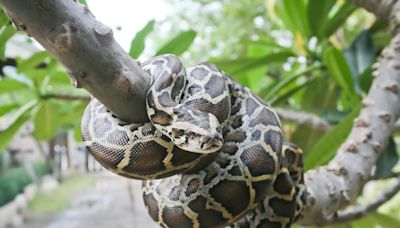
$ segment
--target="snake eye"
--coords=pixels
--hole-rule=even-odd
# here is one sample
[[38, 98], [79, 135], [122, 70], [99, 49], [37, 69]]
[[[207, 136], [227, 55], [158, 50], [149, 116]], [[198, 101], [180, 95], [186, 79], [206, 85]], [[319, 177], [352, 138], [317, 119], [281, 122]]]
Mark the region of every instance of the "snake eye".
[[172, 135], [174, 138], [178, 138], [184, 135], [184, 131], [179, 129], [173, 128], [172, 131]]

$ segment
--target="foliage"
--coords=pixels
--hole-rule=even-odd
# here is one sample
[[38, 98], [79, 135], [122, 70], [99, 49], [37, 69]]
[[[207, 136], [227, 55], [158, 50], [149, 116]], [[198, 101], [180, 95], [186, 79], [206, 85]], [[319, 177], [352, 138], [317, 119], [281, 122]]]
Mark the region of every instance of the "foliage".
[[[139, 58], [145, 50], [154, 55], [169, 53], [180, 55], [186, 63], [192, 64], [207, 60], [212, 61], [238, 81], [257, 93], [265, 101], [275, 106], [313, 113], [324, 119], [334, 126], [330, 132], [324, 132], [302, 125], [291, 125], [286, 128], [286, 138], [300, 146], [305, 152], [305, 163], [307, 169], [326, 164], [349, 133], [354, 119], [358, 112], [360, 100], [367, 94], [372, 80], [372, 66], [383, 47], [387, 45], [391, 37], [384, 22], [378, 21], [363, 10], [359, 10], [348, 1], [338, 0], [267, 0], [227, 0], [221, 1], [199, 0], [170, 0], [177, 12], [162, 23], [151, 21], [133, 38], [129, 54], [134, 58]], [[39, 52], [26, 59], [16, 58], [16, 66], [9, 66], [3, 69], [6, 77], [0, 80], [0, 118], [6, 119], [8, 124], [0, 130], [0, 151], [4, 148], [23, 123], [30, 120], [35, 123], [34, 136], [42, 140], [48, 140], [61, 130], [75, 129], [79, 133], [79, 120], [85, 106], [85, 101], [66, 101], [57, 99], [57, 93], [77, 95], [86, 95], [85, 93], [72, 89], [63, 70], [58, 63], [45, 52]], [[376, 177], [388, 177], [399, 160], [397, 149], [394, 142], [398, 136], [394, 134], [384, 154], [378, 163], [375, 173]], [[0, 58], [4, 58], [4, 46], [8, 39], [15, 33], [5, 15], [0, 13]], [[385, 214], [377, 213], [348, 226], [356, 227], [367, 224], [372, 227], [386, 224], [391, 219]], [[148, 50], [145, 42], [150, 39], [158, 46], [153, 50]], [[161, 34], [152, 32], [165, 25], [171, 29]]]
[[33, 198], [29, 205], [30, 211], [36, 214], [47, 215], [50, 213], [55, 213], [59, 212], [64, 209], [68, 206], [70, 202], [72, 197], [86, 189], [92, 186], [94, 182], [94, 176], [88, 175], [83, 175], [79, 173], [73, 173], [64, 179], [62, 183], [50, 192], [41, 192]]
[[[15, 167], [17, 168], [12, 168], [0, 173], [0, 207], [6, 204], [14, 199], [16, 195], [22, 192], [25, 186], [29, 185], [33, 181], [30, 175], [24, 167]], [[50, 173], [50, 169], [45, 162], [38, 162], [33, 164], [34, 174], [39, 177]]]
[[[49, 140], [55, 137], [55, 135], [61, 131], [73, 130], [75, 135], [74, 139], [80, 140], [80, 119], [87, 104], [87, 100], [75, 99], [63, 100], [61, 95], [66, 95], [72, 98], [76, 97], [89, 96], [85, 91], [76, 90], [71, 86], [65, 71], [57, 61], [49, 55], [48, 51], [41, 51], [33, 54], [28, 59], [17, 58], [15, 66], [6, 65], [3, 69], [4, 77], [0, 79], [0, 153], [5, 149], [13, 137], [26, 122], [31, 121], [34, 123], [33, 135], [39, 140]], [[155, 54], [163, 54], [167, 53], [180, 55], [188, 49], [196, 36], [196, 32], [188, 30], [180, 33], [176, 36], [165, 43]], [[154, 21], [150, 21], [142, 30], [138, 32], [132, 42], [132, 46], [129, 53], [134, 58], [139, 57], [145, 48], [145, 39], [154, 29]], [[0, 31], [0, 43], [4, 46], [15, 32], [3, 11], [0, 14], [0, 27], [5, 28]], [[3, 50], [0, 61], [5, 61], [4, 54], [4, 48], [0, 47], [0, 51]], [[7, 31], [11, 29], [12, 33]]]

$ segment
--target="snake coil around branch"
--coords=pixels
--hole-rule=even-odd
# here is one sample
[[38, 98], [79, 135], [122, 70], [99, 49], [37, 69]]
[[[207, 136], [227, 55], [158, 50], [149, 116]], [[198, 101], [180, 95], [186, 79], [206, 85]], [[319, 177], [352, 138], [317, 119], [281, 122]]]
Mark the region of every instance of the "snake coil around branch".
[[279, 118], [273, 109], [266, 105], [247, 88], [240, 85], [211, 63], [198, 64], [186, 70], [176, 56], [166, 55], [151, 59], [140, 66], [150, 75], [152, 83], [147, 96], [147, 112], [150, 122], [144, 123], [125, 123], [112, 114], [105, 106], [95, 99], [90, 102], [82, 120], [82, 131], [83, 139], [92, 155], [106, 168], [122, 176], [143, 180], [143, 197], [151, 217], [162, 227], [218, 227], [230, 225], [237, 227], [289, 227], [299, 215], [305, 202], [303, 175], [302, 151], [294, 145], [283, 142]]

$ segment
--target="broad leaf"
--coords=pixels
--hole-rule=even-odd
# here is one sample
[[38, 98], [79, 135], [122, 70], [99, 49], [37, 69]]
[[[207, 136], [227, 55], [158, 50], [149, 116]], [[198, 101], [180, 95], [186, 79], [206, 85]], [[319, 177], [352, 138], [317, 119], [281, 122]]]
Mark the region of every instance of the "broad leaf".
[[329, 13], [335, 4], [337, 0], [309, 0], [308, 7], [308, 19], [310, 26], [310, 28], [314, 36], [320, 36], [322, 28], [324, 28], [325, 24], [328, 19]]
[[18, 91], [18, 90], [30, 88], [25, 84], [10, 78], [6, 78], [1, 80], [0, 81], [0, 95], [5, 93], [14, 92]]
[[0, 106], [0, 117], [13, 110], [19, 107], [19, 105], [17, 104], [10, 104], [6, 105]]
[[280, 53], [275, 53], [266, 55], [258, 58], [253, 57], [249, 58], [243, 58], [231, 60], [223, 60], [211, 61], [213, 62], [219, 67], [228, 73], [232, 75], [242, 74], [248, 71], [274, 63], [282, 63], [286, 62], [288, 58], [294, 55], [292, 52], [278, 52]]
[[293, 33], [295, 33], [300, 32], [303, 36], [304, 37], [309, 37], [310, 33], [310, 30], [308, 22], [307, 12], [305, 4], [306, 3], [302, 0], [295, 0], [297, 1], [289, 0], [284, 0], [283, 2], [286, 13], [290, 19], [290, 21], [292, 25]]
[[338, 84], [344, 91], [349, 97], [354, 97], [356, 93], [355, 94], [354, 83], [352, 73], [342, 53], [338, 49], [331, 47], [326, 50], [323, 55], [324, 61], [325, 62], [327, 66], [329, 71]]
[[59, 111], [58, 110], [59, 108], [53, 101], [49, 100], [44, 102], [43, 103], [39, 110], [36, 114], [34, 118], [34, 123], [35, 127], [33, 133], [33, 134], [37, 139], [42, 140], [48, 140], [52, 139], [55, 135], [60, 125], [60, 120], [61, 116]]
[[348, 49], [345, 50], [345, 57], [349, 65], [351, 70], [354, 77], [355, 85], [357, 90], [360, 90], [361, 85], [360, 84], [360, 79], [361, 81], [360, 75], [368, 69], [371, 64], [373, 64], [375, 58], [375, 54], [374, 47], [371, 36], [367, 30], [362, 30], [359, 34]]
[[305, 170], [307, 170], [317, 166], [326, 164], [334, 155], [339, 147], [344, 141], [350, 132], [352, 128], [353, 124], [353, 120], [358, 116], [360, 110], [360, 106], [354, 108], [354, 110], [341, 120], [341, 122], [337, 125], [330, 131], [323, 136], [313, 147], [309, 152], [305, 154]]
[[129, 53], [131, 57], [135, 59], [138, 58], [143, 51], [145, 47], [145, 40], [148, 35], [153, 31], [155, 22], [156, 21], [152, 20], [146, 24], [145, 27], [140, 30], [135, 36], [131, 43], [130, 49]]
[[81, 128], [80, 124], [79, 124], [75, 125], [75, 126], [73, 130], [73, 136], [75, 141], [80, 142], [82, 141]]
[[44, 51], [36, 53], [27, 59], [25, 60], [19, 60], [17, 65], [19, 66], [17, 68], [18, 72], [26, 72], [30, 70], [34, 69], [39, 65], [45, 62], [45, 59], [50, 57], [49, 53], [47, 51]]
[[5, 57], [5, 48], [8, 40], [16, 33], [15, 29], [10, 25], [12, 24], [9, 24], [0, 29], [0, 59], [4, 59]]
[[174, 38], [168, 42], [157, 51], [156, 55], [167, 54], [171, 54], [180, 55], [183, 53], [190, 47], [196, 36], [196, 32], [192, 30], [182, 32], [179, 34]]
[[300, 71], [297, 70], [297, 71], [292, 72], [278, 81], [273, 87], [269, 88], [269, 90], [264, 96], [264, 98], [268, 100], [274, 96], [285, 87], [299, 78], [321, 67], [320, 65], [313, 65], [305, 68]]
[[26, 114], [21, 115], [14, 123], [7, 128], [3, 130], [0, 130], [0, 154], [1, 154], [10, 142], [14, 136], [18, 131], [23, 124], [30, 119], [30, 115], [28, 113], [24, 113]]
[[[7, 125], [1, 127], [5, 127], [3, 128], [6, 129], [10, 127], [12, 125], [19, 119], [24, 115], [31, 112], [32, 109], [38, 104], [38, 100], [34, 99], [36, 100], [32, 100], [21, 106], [20, 107], [19, 109], [12, 113], [10, 115], [7, 119]], [[0, 130], [4, 130], [2, 129], [0, 129]]]
[[388, 144], [376, 164], [376, 169], [374, 175], [374, 177], [379, 178], [383, 178], [391, 176], [392, 172], [392, 170], [397, 163], [399, 159], [399, 157], [397, 151], [396, 144], [393, 138], [394, 137], [390, 137]]
[[345, 2], [333, 16], [333, 17], [326, 22], [324, 27], [322, 28], [321, 35], [325, 37], [329, 37], [334, 33], [345, 23], [347, 19], [354, 11], [357, 7], [351, 3]]
[[19, 108], [15, 113], [10, 114], [11, 116], [6, 120], [8, 124], [6, 125], [8, 126], [1, 126], [5, 128], [0, 129], [0, 153], [5, 149], [12, 139], [15, 134], [17, 133], [20, 128], [26, 121], [30, 119], [31, 114], [31, 110], [38, 104], [38, 100], [32, 100]]
[[86, 0], [79, 0], [81, 4], [83, 4], [87, 6], [88, 5]]

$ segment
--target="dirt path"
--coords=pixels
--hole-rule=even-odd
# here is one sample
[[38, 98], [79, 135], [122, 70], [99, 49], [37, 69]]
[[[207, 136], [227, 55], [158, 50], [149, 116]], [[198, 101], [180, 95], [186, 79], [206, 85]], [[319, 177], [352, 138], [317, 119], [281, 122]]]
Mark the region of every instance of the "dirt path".
[[24, 227], [31, 228], [121, 228], [140, 228], [144, 227], [149, 228], [154, 228], [158, 227], [151, 219], [148, 215], [143, 203], [140, 190], [141, 182], [126, 179], [112, 174], [102, 173], [97, 179], [94, 185], [91, 189], [83, 191], [82, 193], [72, 199], [69, 207], [61, 213], [53, 216], [35, 217], [28, 218]]

